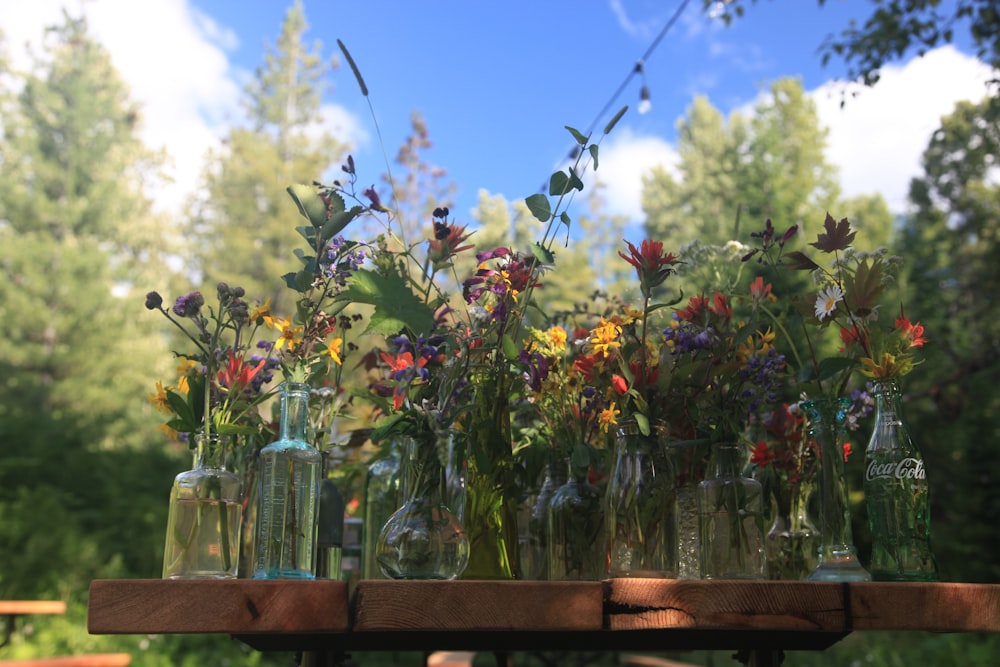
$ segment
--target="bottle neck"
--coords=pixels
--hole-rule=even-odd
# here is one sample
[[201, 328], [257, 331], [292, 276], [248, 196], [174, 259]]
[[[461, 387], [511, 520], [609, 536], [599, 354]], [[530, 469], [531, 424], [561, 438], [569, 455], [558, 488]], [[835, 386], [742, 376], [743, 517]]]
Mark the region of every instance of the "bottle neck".
[[710, 464], [710, 475], [715, 478], [732, 477], [741, 476], [741, 472], [744, 462], [744, 449], [738, 443], [720, 443], [712, 446], [712, 452]]
[[194, 462], [194, 467], [204, 469], [225, 469], [227, 446], [227, 438], [216, 433], [210, 434], [197, 433], [193, 436], [195, 445]]
[[281, 388], [280, 439], [305, 441], [308, 411], [309, 387], [303, 383], [284, 383]]
[[875, 383], [874, 388], [876, 419], [879, 423], [899, 423], [902, 417], [901, 404], [901, 394], [897, 383], [893, 380], [884, 380]]

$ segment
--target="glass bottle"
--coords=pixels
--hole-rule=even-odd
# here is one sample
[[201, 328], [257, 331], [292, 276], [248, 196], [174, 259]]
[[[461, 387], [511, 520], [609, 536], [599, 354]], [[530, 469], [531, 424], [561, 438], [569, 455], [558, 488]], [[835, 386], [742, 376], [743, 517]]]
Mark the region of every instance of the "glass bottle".
[[810, 497], [811, 485], [799, 482], [791, 482], [784, 479], [779, 482], [781, 488], [776, 491], [777, 501], [774, 508], [774, 517], [772, 525], [766, 536], [766, 548], [768, 575], [770, 579], [796, 581], [804, 579], [816, 569], [820, 536], [809, 515], [808, 506]]
[[667, 447], [665, 430], [661, 429], [645, 437], [633, 420], [622, 424], [617, 432], [614, 468], [607, 489], [605, 501], [607, 542], [606, 571], [609, 577], [675, 578], [677, 574], [677, 512], [675, 476]]
[[742, 446], [735, 443], [717, 443], [712, 446], [707, 478], [698, 485], [697, 494], [700, 534], [700, 566], [702, 579], [766, 579], [765, 539], [763, 522], [764, 506], [763, 490], [760, 482], [742, 475], [746, 457]]
[[551, 581], [569, 580], [584, 581], [596, 581], [603, 578], [604, 566], [604, 543], [602, 539], [603, 520], [602, 497], [600, 490], [587, 480], [588, 469], [573, 465], [570, 460], [564, 463], [568, 471], [567, 481], [554, 492], [548, 507], [546, 540], [547, 556], [547, 578]]
[[364, 511], [362, 525], [362, 556], [361, 577], [365, 579], [374, 579], [385, 578], [377, 564], [376, 553], [376, 545], [379, 534], [385, 523], [400, 506], [400, 457], [402, 446], [399, 440], [393, 439], [387, 443], [388, 452], [386, 456], [373, 462], [367, 471], [364, 490]]
[[225, 468], [226, 440], [217, 434], [194, 434], [195, 449], [193, 469], [179, 474], [175, 477], [170, 494], [162, 576], [166, 579], [199, 578], [226, 579], [237, 577], [242, 507], [240, 497], [241, 485], [239, 477]]
[[694, 580], [701, 578], [700, 557], [699, 520], [697, 497], [698, 486], [706, 477], [709, 448], [688, 443], [681, 444], [671, 440], [668, 451], [675, 475], [675, 492], [676, 500], [675, 511], [677, 523], [677, 570], [679, 579]]
[[326, 579], [341, 579], [341, 574], [344, 536], [345, 502], [343, 495], [330, 475], [333, 466], [332, 453], [328, 450], [323, 452], [324, 470], [323, 478], [320, 483], [317, 538], [317, 556], [316, 577]]
[[[554, 493], [565, 484], [568, 478], [565, 462], [553, 460], [545, 462], [541, 484], [530, 505], [526, 510], [524, 520], [519, 520], [519, 530], [525, 534], [525, 544], [521, 550], [520, 557], [523, 578], [530, 580], [548, 580], [548, 552], [547, 543], [549, 507]], [[548, 454], [549, 458], [558, 458]]]
[[403, 452], [401, 467], [403, 504], [386, 522], [379, 535], [376, 545], [376, 558], [383, 574], [389, 579], [421, 579], [452, 580], [460, 576], [467, 566], [469, 557], [469, 541], [460, 521], [444, 502], [448, 494], [446, 468], [439, 457], [437, 439], [408, 438]]
[[319, 491], [323, 463], [321, 453], [305, 440], [310, 389], [307, 384], [286, 382], [281, 385], [279, 439], [263, 448], [260, 456], [255, 579], [314, 579], [317, 553], [316, 542], [318, 525]]
[[820, 458], [818, 492], [819, 496], [820, 540], [817, 566], [806, 579], [812, 581], [871, 581], [871, 575], [860, 565], [853, 542], [848, 488], [844, 473], [845, 464], [844, 439], [846, 416], [852, 401], [846, 398], [818, 398], [803, 401], [801, 405], [809, 420], [808, 435], [816, 442]]
[[936, 562], [930, 547], [930, 519], [929, 488], [923, 458], [911, 438], [903, 418], [898, 384], [893, 379], [875, 382], [876, 409], [874, 427], [866, 452], [866, 473], [864, 483], [865, 500], [872, 537], [872, 557], [870, 568], [873, 579], [881, 581], [936, 581], [938, 577]]

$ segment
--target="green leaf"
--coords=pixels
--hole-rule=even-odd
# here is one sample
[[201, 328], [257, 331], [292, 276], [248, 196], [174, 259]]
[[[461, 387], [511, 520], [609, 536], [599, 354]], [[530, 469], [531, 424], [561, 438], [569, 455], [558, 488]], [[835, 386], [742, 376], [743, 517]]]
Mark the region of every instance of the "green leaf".
[[826, 252], [832, 252], [845, 249], [850, 246], [856, 236], [856, 232], [852, 230], [847, 217], [837, 222], [828, 212], [824, 224], [825, 232], [818, 235], [816, 242], [809, 244], [820, 250]]
[[306, 292], [311, 288], [313, 280], [313, 272], [303, 269], [295, 274], [293, 288], [302, 293]]
[[536, 241], [531, 247], [532, 254], [541, 264], [553, 264], [555, 261], [554, 253], [549, 250]]
[[302, 184], [294, 184], [285, 189], [298, 207], [300, 214], [307, 218], [316, 227], [321, 227], [327, 220], [327, 204], [319, 194], [318, 190], [315, 186]]
[[553, 173], [550, 179], [549, 190], [549, 194], [552, 196], [560, 196], [566, 194], [570, 188], [570, 179], [565, 172], [559, 171]]
[[569, 168], [570, 176], [570, 186], [575, 189], [579, 191], [583, 191], [584, 187], [584, 183], [578, 176], [573, 168]]
[[588, 143], [588, 137], [584, 135], [576, 129], [569, 126], [564, 127], [573, 135], [574, 139], [579, 145], [584, 146]]
[[396, 274], [385, 276], [370, 270], [361, 269], [353, 274], [347, 287], [338, 297], [338, 301], [346, 300], [376, 306], [366, 331], [388, 336], [395, 335], [406, 328], [414, 334], [429, 334], [434, 326], [434, 314], [431, 308], [416, 297], [401, 277]]
[[323, 225], [322, 232], [322, 239], [325, 243], [338, 234], [364, 210], [359, 206], [354, 206], [350, 210], [336, 212], [332, 214], [327, 222]]
[[649, 436], [651, 432], [650, 426], [648, 418], [644, 415], [640, 413], [635, 413], [633, 416], [641, 433], [646, 436]]
[[502, 338], [502, 347], [505, 357], [510, 360], [517, 359], [521, 350], [517, 345], [512, 337], [508, 334], [504, 334]]
[[531, 213], [540, 221], [545, 222], [549, 221], [551, 214], [551, 207], [548, 199], [544, 194], [536, 193], [526, 198], [525, 203]]
[[590, 451], [588, 447], [581, 443], [576, 443], [572, 449], [571, 458], [571, 464], [574, 468], [584, 470], [588, 468], [590, 464]]
[[870, 267], [866, 259], [859, 262], [853, 277], [845, 272], [844, 281], [846, 299], [848, 307], [857, 315], [864, 317], [871, 313], [878, 305], [882, 292], [882, 266], [880, 261], [875, 261]]
[[598, 169], [599, 163], [598, 157], [599, 149], [598, 145], [592, 144], [587, 148], [590, 152], [593, 163], [593, 168], [595, 171]]

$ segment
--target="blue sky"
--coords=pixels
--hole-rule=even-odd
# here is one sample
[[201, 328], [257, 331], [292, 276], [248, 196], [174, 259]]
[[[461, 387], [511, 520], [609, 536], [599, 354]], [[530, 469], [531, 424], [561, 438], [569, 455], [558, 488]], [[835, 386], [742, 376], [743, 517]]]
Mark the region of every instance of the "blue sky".
[[[647, 115], [636, 112], [642, 78], [634, 76], [604, 116], [603, 110], [683, 2], [679, 0], [387, 1], [303, 0], [311, 40], [320, 40], [326, 57], [339, 55], [335, 40], [344, 40], [362, 71], [390, 157], [408, 133], [410, 112], [422, 112], [435, 147], [425, 156], [460, 187], [454, 215], [465, 223], [481, 188], [515, 201], [536, 191], [572, 146], [563, 125], [599, 130], [622, 104], [631, 109], [602, 147], [599, 177], [608, 184], [609, 208], [637, 222], [640, 175], [654, 164], [672, 165], [676, 125], [696, 95], [705, 95], [725, 113], [750, 107], [769, 83], [782, 76], [800, 77], [830, 132], [828, 158], [839, 167], [846, 194], [879, 192], [901, 213], [908, 179], [919, 173], [918, 157], [938, 121], [960, 99], [980, 98], [988, 72], [971, 57], [964, 42], [887, 69], [881, 84], [840, 108], [840, 84], [830, 82], [844, 71], [839, 61], [822, 68], [818, 48], [825, 37], [866, 16], [872, 4], [862, 0], [828, 0], [821, 9], [815, 0], [760, 0], [729, 28], [702, 13], [700, 0], [692, 0], [642, 65], [653, 106]], [[23, 41], [39, 42], [42, 26], [58, 20], [60, 5], [76, 15], [85, 10], [94, 34], [105, 44], [145, 110], [147, 143], [170, 152], [177, 184], [157, 195], [163, 207], [174, 212], [194, 185], [205, 151], [219, 143], [228, 124], [240, 119], [240, 88], [262, 60], [264, 44], [274, 44], [290, 1], [178, 0], [33, 0], [0, 0], [0, 25], [16, 58]], [[351, 144], [363, 180], [376, 181], [384, 166], [373, 120], [349, 69], [344, 64], [329, 77], [334, 90], [325, 101], [326, 124]]]

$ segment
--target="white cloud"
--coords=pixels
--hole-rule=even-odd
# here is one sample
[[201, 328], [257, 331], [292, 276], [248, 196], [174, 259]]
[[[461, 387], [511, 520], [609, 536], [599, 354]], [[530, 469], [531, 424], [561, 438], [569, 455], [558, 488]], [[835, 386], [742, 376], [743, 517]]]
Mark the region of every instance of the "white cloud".
[[673, 170], [678, 161], [676, 149], [668, 142], [660, 137], [637, 135], [626, 126], [615, 130], [600, 150], [597, 177], [606, 187], [604, 194], [609, 214], [624, 215], [632, 222], [645, 220], [641, 207], [642, 177], [657, 165]]
[[[166, 149], [170, 160], [168, 172], [175, 182], [164, 190], [153, 193], [160, 208], [177, 215], [184, 200], [197, 186], [206, 152], [218, 146], [228, 127], [239, 122], [243, 114], [239, 104], [242, 84], [250, 74], [233, 66], [228, 54], [239, 42], [234, 32], [197, 10], [188, 0], [37, 0], [19, 4], [17, 11], [0, 11], [0, 24], [16, 66], [23, 67], [29, 64], [22, 46], [29, 41], [37, 53], [45, 26], [61, 23], [63, 5], [73, 17], [85, 13], [91, 35], [107, 48], [116, 67], [131, 89], [133, 98], [142, 110], [142, 140], [152, 149]], [[348, 130], [350, 142], [365, 140], [359, 123], [341, 108], [325, 108], [328, 124], [339, 132]]]
[[845, 196], [881, 193], [894, 213], [906, 212], [906, 198], [910, 180], [922, 173], [920, 158], [933, 132], [939, 127], [941, 118], [951, 113], [959, 100], [979, 101], [987, 94], [986, 83], [991, 74], [989, 68], [973, 57], [963, 54], [948, 45], [930, 52], [903, 65], [883, 68], [880, 81], [873, 88], [859, 88], [857, 97], [847, 97], [845, 107], [840, 106], [843, 83], [827, 83], [811, 93], [822, 124], [829, 128], [827, 159], [840, 168], [840, 180]]

